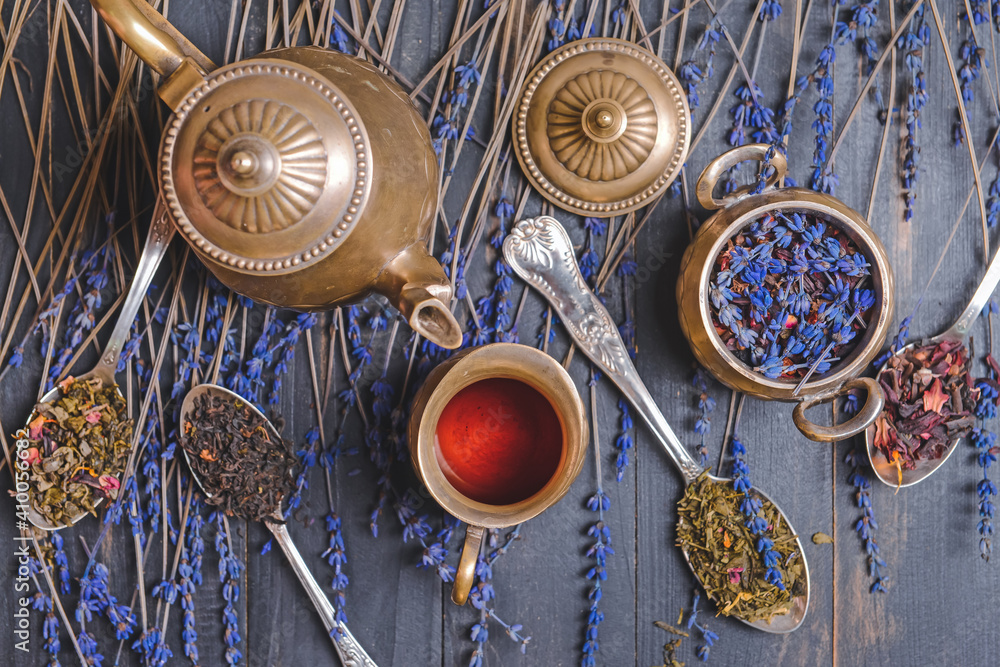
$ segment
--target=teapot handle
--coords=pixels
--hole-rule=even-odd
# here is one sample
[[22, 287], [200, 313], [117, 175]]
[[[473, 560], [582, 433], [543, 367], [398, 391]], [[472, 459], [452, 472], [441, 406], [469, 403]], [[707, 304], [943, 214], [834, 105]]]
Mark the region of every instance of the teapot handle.
[[90, 0], [93, 7], [112, 30], [151, 68], [164, 78], [157, 90], [161, 98], [175, 110], [190, 90], [203, 81], [207, 73], [215, 69], [214, 63], [203, 54], [161, 15], [143, 0]]

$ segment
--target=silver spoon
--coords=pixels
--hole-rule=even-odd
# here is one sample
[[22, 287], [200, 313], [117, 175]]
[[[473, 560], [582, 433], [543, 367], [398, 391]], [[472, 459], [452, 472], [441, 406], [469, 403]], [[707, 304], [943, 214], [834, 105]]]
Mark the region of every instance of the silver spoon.
[[[674, 433], [646, 388], [633, 365], [613, 319], [585, 282], [577, 264], [569, 236], [557, 220], [547, 216], [519, 221], [504, 242], [504, 257], [522, 279], [542, 293], [551, 304], [579, 349], [612, 380], [635, 407], [650, 430], [659, 441], [688, 484], [696, 480], [703, 471]], [[806, 615], [810, 593], [809, 572], [801, 542], [796, 536], [796, 548], [802, 560], [805, 574], [805, 594], [792, 598], [790, 612], [773, 617], [770, 623], [764, 620], [750, 622], [736, 616], [752, 627], [771, 633], [788, 633], [799, 627]], [[773, 504], [793, 534], [794, 530], [785, 513], [764, 494], [754, 488], [759, 499]], [[691, 565], [687, 550], [682, 548], [685, 559], [698, 579], [697, 573]], [[718, 483], [732, 481], [709, 475], [710, 480]]]
[[[334, 647], [344, 667], [378, 667], [345, 625], [336, 620], [334, 608], [313, 576], [292, 540], [279, 507], [270, 515], [271, 521], [262, 521], [275, 538], [320, 616], [327, 631], [334, 643]], [[275, 442], [280, 441], [280, 436], [269, 420], [249, 402], [230, 390], [214, 384], [200, 384], [190, 390], [182, 403], [180, 419], [182, 435], [187, 432], [185, 426], [195, 405], [195, 400], [204, 395], [243, 402], [255, 414], [262, 419]], [[211, 497], [202, 484], [202, 480], [195, 474], [186, 448], [182, 446], [182, 450], [196, 482], [207, 497]], [[339, 629], [339, 639], [333, 632]]]
[[[948, 443], [948, 448], [940, 458], [935, 460], [918, 459], [914, 468], [909, 470], [904, 469], [898, 470], [874, 445], [875, 424], [865, 431], [866, 447], [868, 458], [879, 480], [892, 487], [907, 487], [919, 483], [943, 465], [956, 449], [962, 438], [954, 438]], [[969, 336], [969, 330], [988, 302], [1000, 281], [1000, 249], [998, 249], [967, 307], [947, 330], [931, 338], [921, 342], [921, 345], [932, 345], [947, 341], [952, 341], [967, 345]], [[900, 357], [907, 351], [915, 347], [917, 343], [912, 343], [895, 352], [894, 357]], [[879, 376], [887, 368], [888, 361], [879, 370]]]
[[[156, 271], [168, 248], [175, 230], [167, 215], [165, 206], [158, 199], [154, 212], [148, 235], [131, 284], [118, 319], [107, 343], [95, 367], [81, 375], [75, 376], [76, 380], [100, 379], [103, 386], [116, 385], [115, 376], [120, 355], [130, 335], [130, 331]], [[76, 523], [89, 513], [85, 510], [70, 518], [70, 523], [65, 525], [55, 525], [36, 511], [29, 502], [28, 518], [31, 523], [44, 530], [57, 530]], [[56, 387], [43, 395], [40, 402], [49, 402], [57, 399], [61, 390]], [[34, 409], [28, 419], [29, 426], [38, 414]], [[93, 505], [99, 505], [103, 498], [99, 498]], [[120, 482], [120, 473], [114, 477]], [[23, 433], [29, 431], [27, 425]]]

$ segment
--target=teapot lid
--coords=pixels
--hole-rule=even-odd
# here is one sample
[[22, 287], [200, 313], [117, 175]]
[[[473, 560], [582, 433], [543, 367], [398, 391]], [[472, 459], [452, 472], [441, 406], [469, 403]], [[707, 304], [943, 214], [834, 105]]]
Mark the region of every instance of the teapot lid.
[[624, 214], [649, 203], [675, 179], [685, 161], [690, 140], [690, 112], [680, 82], [658, 57], [628, 41], [608, 38], [593, 38], [574, 41], [548, 55], [531, 73], [524, 88], [514, 123], [518, 159], [534, 187], [557, 206], [581, 215], [603, 217]]
[[202, 253], [239, 272], [271, 274], [295, 271], [328, 255], [350, 234], [362, 213], [369, 193], [371, 156], [367, 132], [351, 103], [329, 81], [296, 64], [279, 60], [257, 59], [217, 69], [205, 82], [190, 92], [168, 123], [160, 149], [160, 184], [167, 204], [179, 228]]

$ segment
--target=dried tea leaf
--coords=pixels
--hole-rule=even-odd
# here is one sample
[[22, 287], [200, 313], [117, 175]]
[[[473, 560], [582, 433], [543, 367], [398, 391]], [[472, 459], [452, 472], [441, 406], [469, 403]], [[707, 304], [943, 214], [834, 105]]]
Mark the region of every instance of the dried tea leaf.
[[183, 427], [185, 436], [182, 445], [188, 454], [188, 461], [209, 497], [205, 502], [219, 507], [227, 514], [254, 520], [267, 519], [294, 490], [293, 471], [298, 462], [291, 442], [281, 439], [274, 441], [265, 421], [246, 403], [225, 397], [203, 394], [194, 400], [194, 406]]
[[[791, 599], [805, 592], [805, 574], [795, 537], [773, 503], [764, 500], [758, 515], [768, 524], [767, 536], [775, 542], [772, 549], [780, 560], [776, 567], [781, 573], [786, 590], [782, 590], [765, 580], [766, 569], [757, 550], [757, 537], [750, 530], [740, 509], [743, 495], [734, 490], [731, 482], [715, 482], [705, 473], [689, 485], [677, 506], [678, 517], [677, 532], [678, 543], [686, 552], [693, 569], [722, 615], [736, 615], [749, 622], [760, 620], [770, 621], [776, 616], [788, 613], [791, 608]], [[724, 545], [727, 533], [729, 537], [729, 546]]]
[[[132, 440], [132, 422], [127, 416], [125, 401], [114, 384], [104, 386], [100, 379], [80, 380], [70, 378], [59, 383], [60, 395], [52, 401], [38, 403], [29, 424], [30, 464], [29, 486], [30, 504], [37, 513], [54, 525], [71, 525], [72, 519], [85, 510], [96, 515], [96, 500], [110, 497], [108, 485], [99, 483], [99, 477], [118, 478], [124, 471]], [[87, 417], [93, 414], [99, 415], [97, 419]]]

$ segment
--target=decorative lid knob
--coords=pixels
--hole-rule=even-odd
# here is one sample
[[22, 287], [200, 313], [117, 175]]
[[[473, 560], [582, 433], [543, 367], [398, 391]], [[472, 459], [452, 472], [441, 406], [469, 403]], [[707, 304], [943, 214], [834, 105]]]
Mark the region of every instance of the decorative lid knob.
[[278, 273], [296, 270], [331, 253], [348, 236], [364, 207], [370, 187], [370, 154], [366, 131], [349, 102], [325, 79], [296, 64], [279, 60], [256, 59], [217, 70], [183, 102], [171, 119], [161, 144], [160, 179], [165, 199], [182, 232], [205, 255], [236, 270], [249, 273]]
[[690, 140], [690, 114], [679, 81], [657, 57], [632, 43], [615, 39], [597, 38], [575, 41], [550, 54], [530, 75], [524, 89], [514, 123], [518, 159], [534, 186], [557, 206], [582, 215], [602, 217], [626, 213], [645, 205], [664, 191], [683, 165]]

